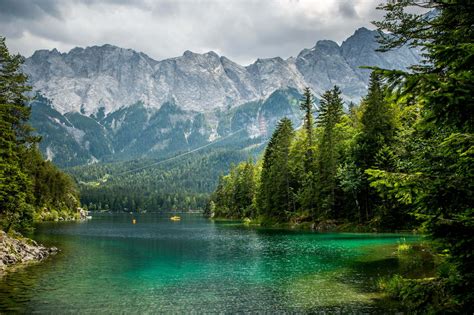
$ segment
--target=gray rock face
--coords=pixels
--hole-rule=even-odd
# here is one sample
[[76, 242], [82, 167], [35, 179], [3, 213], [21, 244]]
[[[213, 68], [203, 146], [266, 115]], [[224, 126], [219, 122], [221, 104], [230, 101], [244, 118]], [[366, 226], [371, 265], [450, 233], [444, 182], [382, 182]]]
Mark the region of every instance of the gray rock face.
[[366, 91], [366, 84], [361, 80], [353, 67], [347, 62], [342, 53], [341, 48], [334, 41], [318, 41], [315, 47], [311, 49], [305, 49], [299, 54], [295, 62], [298, 69], [303, 75], [306, 81], [316, 93], [321, 94], [326, 90], [332, 88], [335, 84], [340, 87], [346, 99], [354, 100], [361, 97]]
[[61, 54], [57, 50], [47, 51], [37, 51], [24, 63], [24, 70], [29, 76], [34, 88], [51, 100], [55, 109], [62, 113], [73, 112], [94, 113], [101, 107], [105, 108], [107, 113], [123, 106], [130, 105], [141, 99], [149, 103], [160, 102], [162, 98], [153, 87], [153, 81], [152, 77], [155, 61], [143, 54], [129, 49], [124, 49], [109, 45], [99, 47], [75, 48], [68, 53]]
[[277, 90], [289, 87], [295, 88], [300, 91], [307, 85], [302, 75], [296, 68], [294, 64], [286, 61], [279, 57], [264, 59], [259, 59], [254, 63], [248, 66], [247, 69], [253, 79], [254, 85], [263, 99], [267, 97]]
[[418, 51], [405, 47], [388, 52], [377, 52], [379, 45], [376, 40], [377, 35], [377, 31], [371, 31], [365, 28], [360, 28], [339, 46], [335, 42], [326, 40], [318, 41], [315, 47], [303, 50], [295, 60], [296, 65], [299, 71], [303, 74], [304, 78], [308, 84], [316, 93], [321, 93], [337, 84], [341, 89], [346, 100], [357, 102], [366, 94], [369, 80], [370, 70], [366, 69], [361, 69], [361, 66], [374, 66], [389, 69], [401, 69], [405, 70], [411, 65], [419, 63], [420, 59], [420, 55]]
[[40, 261], [52, 254], [56, 254], [58, 251], [57, 247], [47, 248], [38, 244], [34, 240], [23, 238], [18, 238], [10, 236], [3, 231], [0, 231], [0, 276], [2, 270], [4, 270], [7, 266], [35, 261]]
[[300, 92], [305, 86], [309, 86], [318, 94], [335, 85], [340, 86], [347, 100], [358, 101], [366, 92], [369, 71], [358, 68], [362, 66], [377, 66], [402, 69], [419, 61], [419, 52], [404, 48], [388, 53], [374, 52], [378, 45], [375, 40], [376, 32], [361, 28], [339, 46], [336, 42], [326, 40], [320, 41], [312, 49], [305, 49], [295, 58], [284, 60], [279, 57], [258, 60], [246, 67], [241, 66], [225, 57], [220, 57], [212, 51], [204, 54], [199, 54], [187, 51], [180, 57], [157, 61], [142, 53], [109, 45], [73, 49], [68, 53], [61, 53], [54, 49], [50, 51], [41, 50], [34, 53], [24, 64], [24, 70], [29, 76], [34, 89], [39, 91], [52, 102], [53, 108], [61, 113], [80, 112], [87, 115], [95, 114], [102, 108], [106, 115], [119, 109], [141, 102], [148, 108], [159, 109], [163, 103], [173, 100], [184, 110], [204, 113], [218, 110], [225, 110], [248, 102], [266, 98], [278, 89], [295, 88]]
[[419, 63], [420, 59], [420, 52], [417, 50], [407, 48], [409, 47], [404, 47], [388, 52], [380, 52], [376, 51], [379, 46], [375, 39], [377, 35], [377, 31], [371, 31], [365, 28], [360, 28], [351, 36], [342, 43], [341, 48], [341, 54], [351, 68], [353, 68], [363, 82], [368, 83], [370, 71], [366, 69], [361, 69], [360, 66], [375, 66], [388, 69], [399, 69], [406, 70], [408, 66]]

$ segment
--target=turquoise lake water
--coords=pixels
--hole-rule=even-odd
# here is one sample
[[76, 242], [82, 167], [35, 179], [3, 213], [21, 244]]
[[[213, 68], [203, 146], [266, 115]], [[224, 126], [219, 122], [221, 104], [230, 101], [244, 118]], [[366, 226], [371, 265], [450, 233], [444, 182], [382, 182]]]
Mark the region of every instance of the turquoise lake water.
[[[396, 271], [397, 261], [390, 254], [401, 241], [417, 241], [416, 237], [397, 234], [371, 234], [321, 233], [248, 227], [230, 222], [213, 222], [196, 215], [183, 215], [180, 222], [169, 221], [170, 215], [148, 214], [142, 215], [118, 214], [96, 216], [87, 222], [46, 224], [39, 225], [33, 237], [44, 244], [60, 248], [61, 252], [42, 263], [27, 266], [0, 279], [0, 312], [13, 311], [17, 312], [114, 314], [121, 313], [217, 313], [253, 312], [270, 313], [280, 312], [303, 313], [313, 312], [344, 313], [381, 313], [380, 303], [375, 303], [378, 296], [374, 287], [377, 278]], [[136, 218], [137, 223], [132, 225], [132, 218]]]

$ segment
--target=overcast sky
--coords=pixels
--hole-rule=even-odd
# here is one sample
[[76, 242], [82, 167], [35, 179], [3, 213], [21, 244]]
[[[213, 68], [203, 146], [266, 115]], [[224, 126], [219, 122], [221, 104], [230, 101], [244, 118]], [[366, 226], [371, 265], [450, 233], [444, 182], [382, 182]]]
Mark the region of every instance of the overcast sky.
[[180, 55], [186, 50], [202, 53], [212, 50], [244, 65], [251, 63], [257, 58], [280, 56], [284, 58], [297, 55], [303, 48], [312, 48], [318, 39], [330, 39], [340, 43], [358, 28], [364, 26], [372, 29], [370, 21], [381, 18], [382, 13], [374, 8], [383, 0], [134, 0], [0, 0], [0, 35], [7, 37], [7, 44], [11, 52], [18, 52], [29, 57], [35, 50], [56, 48], [63, 53], [77, 46], [83, 47], [96, 45], [111, 44], [144, 52], [152, 58], [159, 60]]

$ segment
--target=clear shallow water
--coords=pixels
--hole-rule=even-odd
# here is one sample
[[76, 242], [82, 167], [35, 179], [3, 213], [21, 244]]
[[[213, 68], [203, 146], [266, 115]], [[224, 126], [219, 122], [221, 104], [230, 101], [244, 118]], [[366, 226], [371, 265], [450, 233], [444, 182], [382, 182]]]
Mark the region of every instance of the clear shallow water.
[[376, 278], [396, 270], [396, 261], [387, 257], [402, 237], [409, 241], [417, 241], [415, 237], [392, 234], [320, 234], [312, 232], [251, 228], [229, 223], [214, 223], [195, 215], [184, 215], [181, 222], [171, 222], [168, 215], [149, 214], [137, 216], [137, 224], [133, 225], [131, 214], [95, 216], [91, 221], [79, 223], [41, 224], [33, 237], [44, 244], [58, 246], [63, 251], [45, 262], [29, 266], [0, 279], [0, 312], [6, 311], [52, 313], [161, 313], [258, 312], [381, 312], [372, 299], [377, 297], [373, 285]]

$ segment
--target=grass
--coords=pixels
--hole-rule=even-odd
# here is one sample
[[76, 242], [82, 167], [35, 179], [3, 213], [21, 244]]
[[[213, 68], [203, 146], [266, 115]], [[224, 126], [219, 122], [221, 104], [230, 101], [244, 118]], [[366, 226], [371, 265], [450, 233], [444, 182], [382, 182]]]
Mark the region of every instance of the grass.
[[391, 277], [383, 278], [378, 279], [377, 286], [384, 293], [387, 300], [391, 300], [398, 301], [408, 313], [425, 313], [429, 314], [442, 313], [455, 313], [458, 305], [452, 293], [452, 284], [456, 277], [456, 269], [446, 260], [446, 256], [437, 254], [430, 243], [424, 242], [417, 244], [409, 244], [402, 238], [398, 245], [394, 254], [397, 258], [399, 267], [398, 273]]

